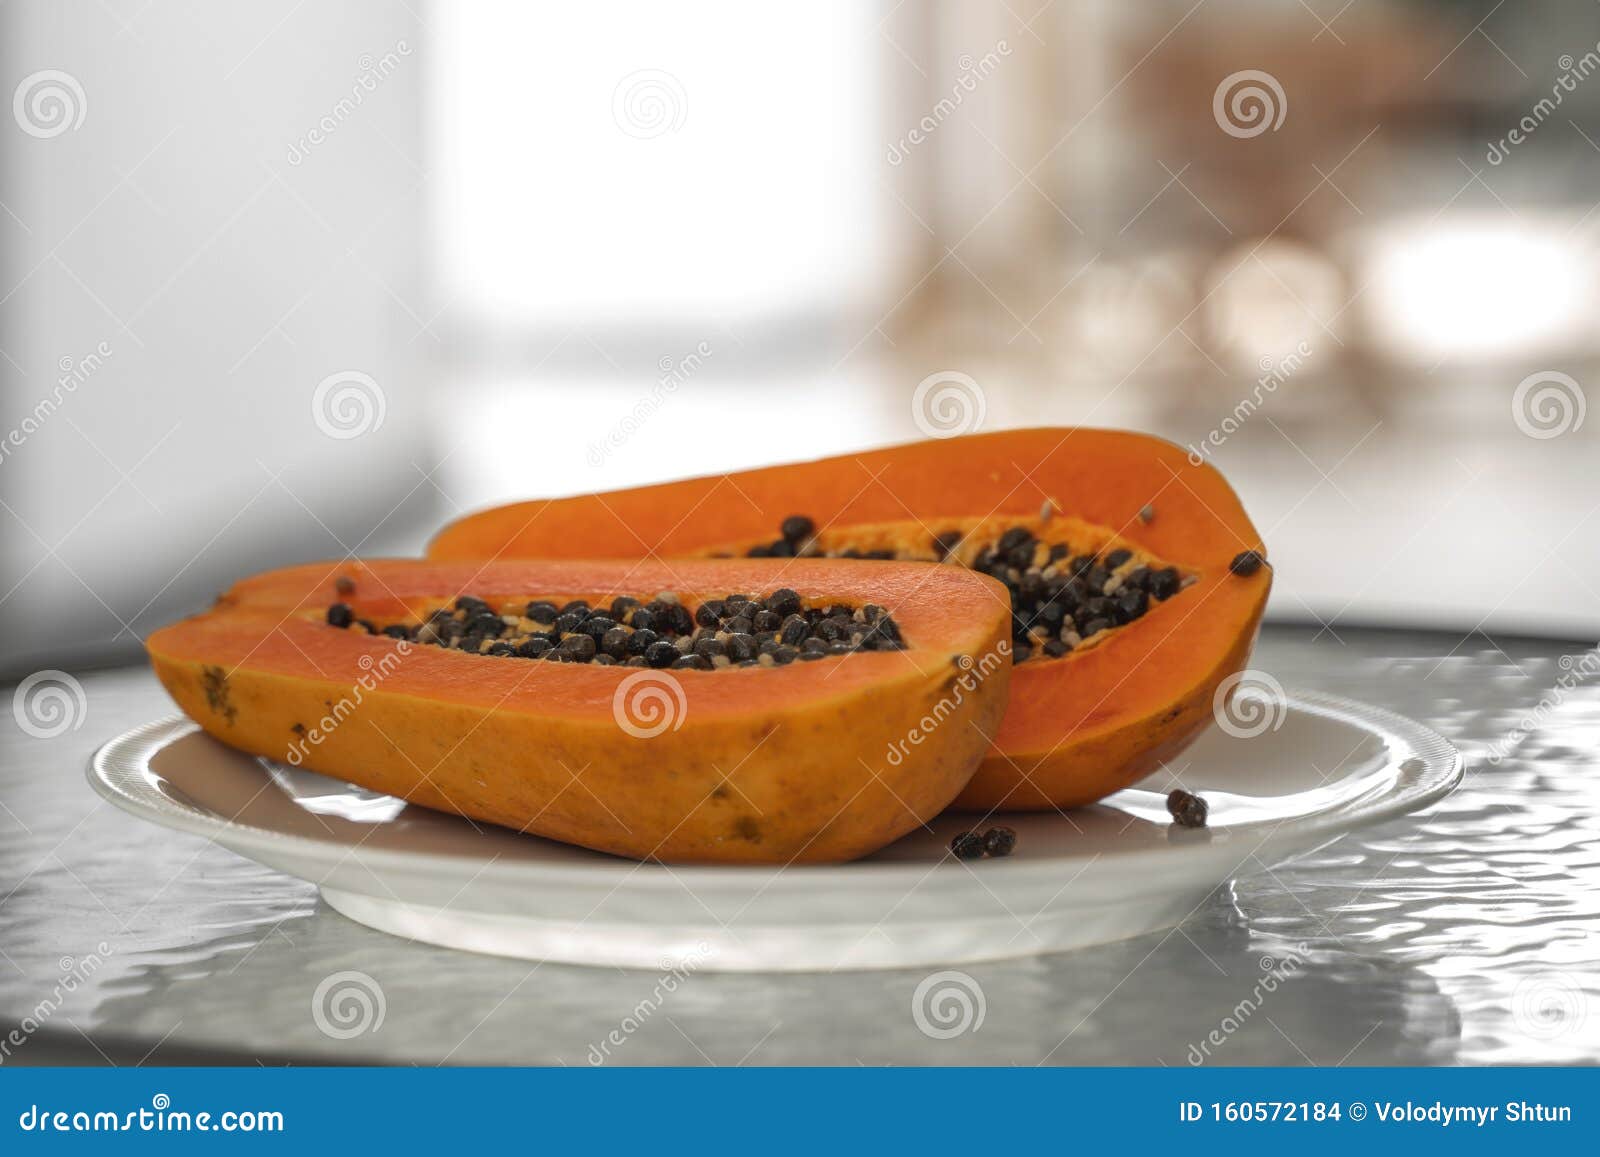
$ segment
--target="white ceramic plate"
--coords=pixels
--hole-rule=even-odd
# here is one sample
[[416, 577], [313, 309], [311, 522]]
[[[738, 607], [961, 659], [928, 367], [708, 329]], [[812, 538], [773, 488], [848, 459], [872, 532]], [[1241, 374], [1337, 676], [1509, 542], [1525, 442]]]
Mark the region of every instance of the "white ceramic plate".
[[[869, 858], [847, 865], [780, 868], [680, 867], [636, 863], [418, 808], [313, 773], [285, 768], [226, 748], [180, 717], [149, 724], [113, 740], [90, 761], [89, 781], [110, 802], [151, 822], [205, 836], [243, 856], [318, 885], [330, 906], [359, 922], [404, 937], [485, 953], [595, 965], [765, 971], [928, 966], [1058, 951], [1128, 937], [1180, 922], [1218, 884], [1317, 848], [1345, 832], [1419, 808], [1449, 792], [1462, 775], [1459, 753], [1434, 731], [1377, 708], [1316, 694], [1291, 693], [1278, 727], [1244, 739], [1213, 728], [1165, 772], [1096, 806], [1069, 813], [999, 817], [1018, 832], [1017, 850], [1010, 858], [957, 862], [947, 851], [950, 838], [976, 819], [953, 812]], [[1163, 801], [1174, 777], [1210, 802], [1211, 827], [1194, 831], [1170, 827]]]

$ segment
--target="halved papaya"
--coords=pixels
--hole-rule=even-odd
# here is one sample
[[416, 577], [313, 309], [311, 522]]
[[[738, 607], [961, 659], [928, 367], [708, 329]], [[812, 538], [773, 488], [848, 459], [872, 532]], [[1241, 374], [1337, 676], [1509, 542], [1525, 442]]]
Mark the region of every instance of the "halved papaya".
[[444, 528], [428, 547], [431, 558], [637, 557], [752, 556], [773, 559], [768, 581], [782, 582], [797, 556], [822, 555], [955, 562], [997, 575], [1010, 590], [1017, 660], [1008, 713], [982, 766], [957, 803], [965, 808], [1033, 810], [1088, 804], [1133, 782], [1176, 754], [1211, 722], [1213, 695], [1247, 661], [1271, 584], [1262, 543], [1233, 490], [1214, 468], [1165, 440], [1121, 431], [1057, 428], [1013, 431], [923, 442], [803, 463], [558, 500], [522, 502], [467, 516]]
[[954, 569], [826, 561], [796, 562], [777, 583], [771, 564], [750, 561], [446, 563], [386, 560], [296, 566], [241, 581], [206, 612], [153, 633], [146, 642], [157, 675], [184, 711], [222, 742], [435, 808], [624, 856], [672, 862], [815, 862], [853, 859], [887, 844], [943, 810], [970, 779], [1003, 713], [1010, 673], [1005, 590], [988, 577]]

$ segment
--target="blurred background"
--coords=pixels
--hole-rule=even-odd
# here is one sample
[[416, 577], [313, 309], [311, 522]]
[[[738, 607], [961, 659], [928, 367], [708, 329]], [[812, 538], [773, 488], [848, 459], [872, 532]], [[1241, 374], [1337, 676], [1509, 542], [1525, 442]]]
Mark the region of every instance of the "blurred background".
[[337, 5], [10, 0], [0, 14], [0, 306], [0, 620], [9, 670], [133, 655], [141, 637], [251, 570], [329, 555], [415, 552], [444, 518], [501, 500], [592, 491], [975, 430], [1044, 424], [1120, 425], [1160, 433], [1219, 465], [1239, 487], [1279, 569], [1271, 616], [1328, 632], [1374, 623], [1448, 627], [1472, 650], [1519, 632], [1592, 640], [1600, 625], [1600, 416], [1584, 420], [1600, 350], [1600, 8], [1555, 0], [1200, 0], [604, 6], [363, 2]]

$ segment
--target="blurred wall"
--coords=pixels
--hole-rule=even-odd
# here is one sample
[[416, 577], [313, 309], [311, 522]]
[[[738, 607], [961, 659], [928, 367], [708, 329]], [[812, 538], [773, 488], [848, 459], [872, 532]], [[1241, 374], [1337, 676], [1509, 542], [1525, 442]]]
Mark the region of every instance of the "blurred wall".
[[[219, 6], [23, 3], [0, 8], [0, 259], [0, 617], [16, 668], [123, 648], [249, 570], [315, 557], [414, 551], [442, 517], [504, 499], [592, 491], [967, 430], [1050, 424], [1127, 425], [1198, 447], [1232, 478], [1270, 543], [1278, 573], [1271, 615], [1340, 626], [1374, 622], [1589, 636], [1600, 622], [1600, 515], [1590, 482], [1600, 423], [1583, 415], [1599, 375], [1600, 18], [1592, 6], [1376, 0], [1327, 12], [1257, 0], [1018, 0], [1004, 5], [871, 3], [554, 6], [510, 3]], [[955, 390], [954, 429], [916, 403]]]
[[423, 177], [420, 118], [426, 50], [417, 15], [400, 3], [105, 5], [18, 0], [0, 9], [0, 80], [10, 102], [0, 126], [0, 557], [0, 619], [11, 667], [28, 666], [32, 652], [61, 663], [79, 650], [130, 649], [140, 635], [254, 567], [386, 546], [389, 513], [430, 497], [417, 385], [434, 339], [419, 300], [418, 244]]

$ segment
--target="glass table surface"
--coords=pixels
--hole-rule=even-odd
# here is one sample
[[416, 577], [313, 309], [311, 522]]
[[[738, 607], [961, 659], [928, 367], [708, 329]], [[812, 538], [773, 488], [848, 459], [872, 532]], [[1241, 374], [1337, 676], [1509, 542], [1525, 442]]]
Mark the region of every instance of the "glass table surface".
[[[1222, 886], [1181, 926], [1101, 948], [963, 967], [984, 994], [982, 1024], [952, 1036], [931, 1035], [913, 1007], [927, 971], [776, 975], [698, 973], [668, 984], [655, 972], [569, 967], [471, 955], [388, 937], [333, 913], [312, 888], [197, 839], [142, 823], [98, 799], [82, 771], [93, 748], [130, 727], [174, 712], [162, 689], [142, 666], [76, 673], [87, 696], [79, 727], [45, 739], [11, 726], [0, 735], [0, 1063], [807, 1064], [1427, 1064], [1584, 1063], [1600, 1058], [1600, 670], [1582, 644], [1421, 633], [1269, 626], [1251, 663], [1286, 684], [1373, 702], [1429, 724], [1459, 746], [1468, 760], [1464, 785], [1428, 810], [1360, 831], [1300, 859]], [[381, 1010], [355, 986], [330, 1016], [329, 985], [357, 972], [381, 986]]]

